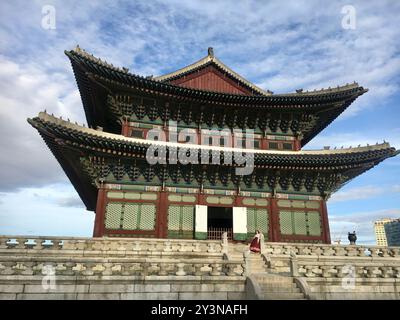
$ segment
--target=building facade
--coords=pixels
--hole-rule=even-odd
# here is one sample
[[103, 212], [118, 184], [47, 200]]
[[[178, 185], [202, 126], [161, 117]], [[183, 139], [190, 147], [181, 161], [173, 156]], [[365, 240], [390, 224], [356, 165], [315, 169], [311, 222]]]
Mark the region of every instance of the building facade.
[[259, 229], [268, 241], [330, 243], [329, 225], [326, 202], [330, 195], [348, 181], [398, 152], [387, 143], [370, 146], [343, 149], [306, 151], [301, 148], [333, 121], [358, 97], [368, 91], [356, 83], [334, 88], [310, 91], [298, 90], [294, 93], [277, 94], [258, 88], [221, 62], [210, 47], [206, 57], [180, 70], [158, 77], [142, 77], [129, 72], [127, 68], [117, 68], [78, 48], [65, 52], [71, 62], [82, 100], [88, 126], [74, 124], [43, 112], [28, 122], [37, 129], [75, 187], [87, 209], [96, 212], [94, 236], [214, 239], [220, 237], [222, 232], [227, 231], [230, 239], [241, 241], [249, 239]]
[[384, 225], [385, 232], [388, 246], [400, 246], [400, 219], [393, 219], [395, 220], [389, 222]]
[[393, 221], [395, 221], [395, 219], [388, 218], [385, 218], [375, 221], [374, 226], [374, 228], [376, 240], [377, 245], [382, 246], [386, 246], [388, 245], [387, 236], [385, 228], [386, 227], [384, 226]]

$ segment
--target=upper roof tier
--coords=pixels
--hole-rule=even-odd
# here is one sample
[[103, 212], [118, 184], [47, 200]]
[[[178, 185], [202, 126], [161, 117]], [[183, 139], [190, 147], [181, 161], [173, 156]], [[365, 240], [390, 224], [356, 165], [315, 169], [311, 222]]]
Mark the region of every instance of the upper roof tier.
[[[322, 130], [347, 108], [356, 98], [368, 90], [355, 83], [333, 88], [310, 91], [298, 90], [294, 93], [282, 94], [272, 94], [257, 87], [230, 69], [217, 59], [211, 52], [206, 57], [191, 65], [172, 73], [155, 78], [139, 76], [131, 73], [125, 68], [118, 68], [89, 54], [78, 47], [73, 50], [64, 52], [70, 59], [81, 95], [89, 127], [97, 128], [99, 126], [110, 132], [120, 133], [120, 125], [117, 120], [124, 116], [130, 117], [122, 106], [109, 105], [115, 103], [116, 97], [128, 97], [129, 103], [137, 97], [156, 99], [158, 104], [158, 109], [164, 110], [166, 104], [171, 108], [175, 105], [185, 104], [190, 110], [201, 109], [201, 113], [212, 113], [222, 111], [228, 115], [237, 114], [239, 118], [246, 118], [257, 117], [256, 121], [249, 121], [254, 123], [273, 114], [278, 115], [289, 113], [305, 114], [314, 118], [315, 122], [306, 120], [304, 127], [298, 132], [293, 132], [304, 137], [302, 145], [309, 141]], [[224, 74], [230, 83], [235, 82], [237, 93], [230, 93], [205, 90], [213, 80], [197, 79], [195, 84], [203, 89], [187, 87], [194, 84], [192, 75], [201, 73], [199, 70], [211, 67]], [[243, 112], [249, 113], [243, 117]], [[214, 70], [208, 72], [215, 74]], [[229, 107], [230, 113], [226, 112]]]

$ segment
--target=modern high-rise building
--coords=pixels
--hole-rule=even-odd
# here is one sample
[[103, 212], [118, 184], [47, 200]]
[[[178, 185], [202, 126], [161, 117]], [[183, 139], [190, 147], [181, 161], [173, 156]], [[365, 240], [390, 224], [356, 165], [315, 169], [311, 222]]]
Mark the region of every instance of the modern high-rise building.
[[395, 219], [388, 218], [385, 218], [375, 221], [374, 226], [376, 239], [377, 245], [382, 246], [387, 246], [388, 244], [387, 237], [385, 229], [385, 225], [393, 221], [395, 221]]
[[400, 218], [399, 218], [385, 224], [384, 227], [388, 246], [400, 246]]

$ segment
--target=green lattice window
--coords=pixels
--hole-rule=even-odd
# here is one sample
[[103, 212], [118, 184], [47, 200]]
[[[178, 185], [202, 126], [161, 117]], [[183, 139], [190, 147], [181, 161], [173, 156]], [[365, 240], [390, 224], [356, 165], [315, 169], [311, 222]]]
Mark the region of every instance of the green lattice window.
[[168, 236], [172, 238], [193, 238], [194, 224], [194, 206], [184, 206], [170, 205], [168, 209]]
[[247, 211], [247, 227], [248, 237], [249, 239], [253, 237], [255, 233], [256, 230], [260, 230], [264, 235], [265, 240], [269, 239], [268, 238], [269, 218], [267, 209], [263, 208], [249, 208], [248, 206]]
[[310, 235], [317, 236], [321, 235], [321, 227], [320, 216], [319, 212], [314, 211], [310, 212], [304, 211], [287, 211], [281, 210], [279, 213], [280, 226], [280, 230], [281, 234], [288, 235]]
[[294, 229], [293, 225], [292, 212], [288, 211], [280, 211], [279, 215], [280, 221], [280, 230], [281, 234], [289, 235], [294, 234]]
[[312, 235], [318, 236], [321, 235], [321, 223], [320, 214], [317, 212], [308, 212], [308, 220], [309, 234]]
[[105, 227], [108, 229], [120, 229], [121, 223], [121, 218], [122, 208], [123, 204], [119, 203], [109, 203], [106, 208], [105, 223]]
[[140, 230], [154, 230], [155, 226], [156, 210], [155, 205], [142, 203], [116, 203], [112, 202], [107, 204], [105, 218], [105, 225], [106, 229]]

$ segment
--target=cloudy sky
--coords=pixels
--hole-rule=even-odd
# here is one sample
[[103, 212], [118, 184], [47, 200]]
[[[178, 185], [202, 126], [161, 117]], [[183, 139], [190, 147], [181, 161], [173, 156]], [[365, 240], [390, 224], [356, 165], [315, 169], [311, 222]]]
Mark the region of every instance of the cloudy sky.
[[[299, 88], [310, 89], [341, 85], [355, 81], [370, 89], [332, 124], [306, 146], [309, 150], [326, 146], [346, 146], [387, 141], [400, 149], [400, 29], [398, 25], [400, 2], [394, 1], [215, 1], [55, 1], [0, 1], [0, 234], [14, 234], [91, 236], [94, 214], [86, 211], [62, 170], [35, 130], [25, 120], [43, 110], [83, 123], [85, 119], [80, 98], [69, 62], [63, 51], [77, 45], [115, 65], [128, 67], [131, 72], [143, 75], [157, 75], [175, 70], [193, 62], [206, 55], [207, 47], [212, 46], [216, 55], [225, 63], [260, 87], [279, 93], [291, 92]], [[390, 159], [350, 182], [328, 201], [332, 238], [346, 240], [347, 231], [357, 230], [360, 243], [375, 243], [372, 221], [385, 217], [400, 217], [400, 157]], [[352, 5], [355, 11], [355, 29], [343, 28], [342, 22], [348, 21], [342, 12], [344, 5]], [[55, 29], [48, 29], [48, 5], [55, 9]]]

